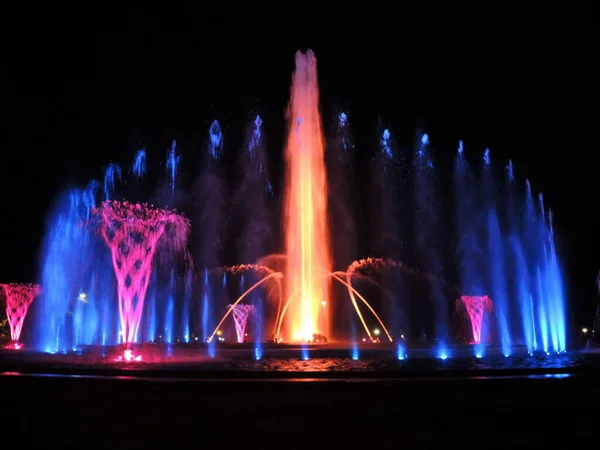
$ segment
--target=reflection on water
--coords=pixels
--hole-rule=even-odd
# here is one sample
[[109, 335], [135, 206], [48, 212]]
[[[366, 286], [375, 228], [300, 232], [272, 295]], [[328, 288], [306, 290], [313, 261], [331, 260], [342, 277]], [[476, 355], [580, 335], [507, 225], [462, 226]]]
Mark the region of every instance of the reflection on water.
[[317, 372], [340, 371], [361, 371], [361, 372], [378, 370], [372, 361], [365, 360], [365, 361], [337, 358], [318, 358], [309, 360], [289, 359], [266, 359], [259, 361], [245, 360], [247, 361], [230, 361], [226, 363], [225, 370], [246, 371], [266, 371], [289, 372]]
[[404, 360], [378, 359], [354, 360], [350, 358], [317, 358], [308, 360], [294, 359], [264, 359], [259, 361], [247, 360], [234, 360], [216, 362], [202, 366], [214, 368], [217, 366], [226, 371], [301, 372], [328, 372], [332, 371], [349, 372], [426, 371], [435, 370], [475, 370], [520, 369], [551, 369], [575, 367], [579, 367], [588, 363], [587, 359], [573, 355], [555, 355], [542, 357], [522, 357], [479, 359], [449, 359], [445, 360], [425, 359]]
[[528, 378], [539, 379], [546, 379], [551, 378], [560, 379], [567, 378], [572, 376], [572, 374], [566, 373], [560, 373], [558, 374], [552, 374], [532, 375], [528, 376]]

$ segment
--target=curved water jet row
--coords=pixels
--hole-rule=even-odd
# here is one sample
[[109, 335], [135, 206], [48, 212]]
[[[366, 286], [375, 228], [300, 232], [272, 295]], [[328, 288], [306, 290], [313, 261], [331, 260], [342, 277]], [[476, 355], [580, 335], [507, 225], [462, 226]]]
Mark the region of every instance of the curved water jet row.
[[[280, 279], [277, 279], [278, 295], [278, 305], [276, 315], [275, 326], [273, 336], [272, 335], [273, 340], [279, 337], [279, 333], [281, 325], [281, 321], [279, 319], [281, 312], [283, 300], [283, 287]], [[275, 328], [277, 329], [275, 333]]]
[[[345, 272], [332, 272], [325, 274], [326, 277], [330, 277], [339, 282], [347, 288], [351, 294], [350, 298], [357, 314], [367, 334], [371, 340], [373, 340], [372, 335], [356, 302], [354, 295], [356, 295], [367, 307], [381, 326], [389, 340], [393, 343], [393, 340], [387, 328], [379, 316], [365, 298], [355, 289], [339, 276], [345, 274]], [[287, 310], [292, 301], [299, 293], [298, 291], [287, 299], [278, 322], [277, 332], [275, 333], [275, 337], [279, 339], [281, 325], [285, 316]]]
[[274, 339], [279, 340], [281, 326], [287, 310], [291, 302], [291, 301], [301, 292], [297, 291], [288, 298], [281, 312], [281, 315], [276, 317], [278, 317], [276, 321], [276, 331], [274, 334]]
[[[400, 262], [389, 259], [369, 257], [369, 258], [354, 261], [343, 274], [346, 276], [346, 284], [350, 298], [355, 309], [361, 318], [364, 327], [367, 327], [361, 316], [354, 295], [354, 289], [352, 285], [352, 278], [357, 271], [371, 268], [380, 271], [387, 267], [391, 267], [402, 271], [412, 276], [434, 283], [440, 283], [460, 293], [460, 290], [455, 285], [448, 283], [432, 274], [416, 270]], [[372, 338], [369, 331], [367, 331], [371, 340]]]
[[[270, 275], [277, 272], [265, 265], [257, 264], [243, 264], [241, 265], [231, 266], [226, 268], [226, 272], [227, 271], [231, 273], [236, 273], [248, 271], [253, 271], [258, 274], [262, 276]], [[277, 291], [278, 307], [276, 315], [272, 339], [279, 335], [276, 333], [278, 321], [283, 300], [283, 288], [281, 278], [275, 277], [274, 279], [276, 283]]]
[[258, 265], [266, 266], [273, 270], [283, 272], [283, 268], [287, 261], [287, 255], [280, 253], [273, 253], [263, 256], [254, 263]]
[[[253, 272], [262, 277], [270, 275], [278, 271], [274, 270], [267, 266], [259, 264], [239, 264], [241, 265], [227, 266], [219, 267], [211, 270], [210, 273], [216, 275], [222, 275], [225, 273], [235, 275], [242, 275], [246, 272]], [[278, 294], [281, 295], [281, 280], [276, 278], [278, 289]]]
[[[287, 259], [286, 255], [275, 253], [273, 254], [265, 255], [257, 260], [255, 264], [258, 266], [263, 266], [274, 271], [284, 272]], [[274, 325], [273, 329], [272, 340], [275, 340], [278, 336], [278, 325], [283, 305], [284, 297], [284, 287], [282, 284], [280, 278], [277, 281], [277, 298], [278, 302]]]
[[265, 276], [277, 272], [267, 266], [258, 264], [240, 264], [238, 265], [217, 267], [209, 271], [214, 274], [220, 275], [225, 272], [237, 275], [238, 274], [242, 274], [243, 272], [252, 271], [256, 272], [257, 274]]
[[[383, 286], [373, 278], [367, 275], [355, 272], [354, 272], [349, 275], [359, 281], [362, 281], [368, 283], [376, 288], [386, 295], [391, 295], [391, 290]], [[343, 277], [347, 277], [348, 273], [342, 270], [333, 272], [337, 275]]]
[[347, 276], [353, 276], [354, 273], [358, 271], [370, 268], [379, 271], [389, 267], [397, 269], [409, 275], [422, 280], [433, 283], [439, 283], [456, 292], [456, 293], [460, 293], [460, 288], [454, 284], [446, 281], [432, 273], [424, 272], [409, 266], [401, 262], [390, 259], [371, 257], [368, 258], [357, 260], [349, 265], [346, 271]]
[[236, 306], [249, 294], [257, 288], [262, 284], [272, 278], [281, 278], [283, 275], [279, 272], [275, 272], [261, 279], [248, 289], [229, 307], [227, 311], [218, 324], [213, 332], [207, 340], [208, 343], [210, 343], [216, 334], [223, 323]]
[[[276, 273], [276, 271], [265, 265], [261, 264], [239, 264], [241, 265], [227, 266], [215, 269], [214, 270], [219, 272], [223, 271], [228, 273], [239, 274], [248, 271], [252, 271], [263, 277]], [[278, 307], [277, 311], [275, 325], [274, 323], [273, 338], [278, 335], [276, 332], [283, 300], [283, 287], [281, 282], [281, 278], [275, 276], [275, 280], [277, 288]]]
[[374, 316], [381, 326], [384, 332], [388, 338], [390, 342], [394, 342], [387, 328], [379, 316], [372, 307], [366, 299], [357, 291], [353, 288], [351, 284], [345, 281], [333, 273], [331, 273], [332, 278], [336, 280], [347, 287], [349, 291], [353, 294], [351, 298], [353, 298], [353, 303], [358, 314], [370, 338], [372, 339], [371, 333], [363, 319], [358, 307], [354, 298], [354, 294], [364, 303]]

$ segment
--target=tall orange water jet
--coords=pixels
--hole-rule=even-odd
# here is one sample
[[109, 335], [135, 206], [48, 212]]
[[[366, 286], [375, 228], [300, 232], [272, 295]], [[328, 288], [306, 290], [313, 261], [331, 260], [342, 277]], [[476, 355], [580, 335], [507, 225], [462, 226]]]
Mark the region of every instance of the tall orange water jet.
[[286, 153], [287, 166], [286, 173], [286, 198], [285, 221], [287, 264], [286, 277], [286, 296], [299, 292], [299, 298], [290, 305], [286, 328], [293, 340], [311, 340], [314, 333], [320, 333], [329, 337], [330, 326], [329, 313], [329, 281], [323, 274], [330, 271], [331, 262], [327, 221], [327, 180], [324, 159], [324, 140], [319, 109], [319, 94], [315, 54], [309, 49], [305, 54], [300, 51], [296, 52], [295, 63], [296, 67], [292, 78], [291, 95], [288, 113], [289, 125]]

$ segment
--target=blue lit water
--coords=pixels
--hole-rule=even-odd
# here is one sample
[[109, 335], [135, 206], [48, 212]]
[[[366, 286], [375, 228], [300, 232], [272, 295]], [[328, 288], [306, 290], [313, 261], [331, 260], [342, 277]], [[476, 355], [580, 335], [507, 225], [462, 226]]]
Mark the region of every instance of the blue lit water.
[[[442, 169], [435, 157], [433, 137], [419, 133], [414, 153], [398, 149], [390, 129], [385, 129], [373, 146], [378, 149], [377, 171], [386, 175], [379, 180], [382, 195], [394, 188], [396, 192], [374, 216], [370, 228], [383, 231], [361, 235], [360, 239], [388, 254], [384, 256], [405, 258], [416, 270], [435, 274], [438, 279], [456, 279], [457, 290], [450, 292], [437, 281], [415, 288], [412, 280], [397, 274], [369, 273], [382, 289], [368, 294], [368, 285], [357, 278], [354, 286], [365, 293], [390, 327], [393, 336], [436, 343], [436, 355], [441, 359], [453, 358], [451, 347], [457, 340], [456, 323], [468, 321], [453, 305], [459, 295], [490, 295], [494, 305], [491, 315], [484, 320], [483, 341], [500, 345], [505, 355], [511, 355], [515, 346], [524, 345], [528, 352], [559, 353], [566, 349], [566, 302], [562, 269], [555, 242], [551, 211], [546, 208], [541, 194], [535, 195], [528, 181], [518, 182], [510, 161], [503, 174], [497, 173], [490, 149], [470, 162], [462, 142], [458, 147], [453, 170]], [[235, 180], [231, 179], [225, 160], [227, 148], [220, 124], [215, 120], [208, 131], [200, 174], [186, 173], [192, 154], [173, 140], [159, 174], [153, 174], [144, 148], [136, 151], [129, 171], [112, 162], [105, 167], [103, 181], [67, 191], [58, 200], [48, 222], [40, 264], [40, 282], [44, 292], [32, 307], [27, 344], [43, 352], [66, 353], [91, 345], [114, 345], [120, 342], [114, 275], [108, 250], [87, 225], [91, 207], [102, 200], [130, 196], [136, 183], [155, 178], [166, 183], [168, 192], [146, 193], [143, 199], [178, 206], [192, 218], [193, 228], [189, 248], [192, 264], [169, 259], [168, 255], [160, 254], [155, 264], [137, 342], [176, 343], [204, 343], [227, 308], [257, 278], [255, 273], [230, 274], [218, 267], [224, 265], [226, 252], [239, 255], [237, 262], [252, 263], [277, 247], [274, 235], [279, 219], [267, 162], [262, 120], [257, 115], [250, 121]], [[271, 337], [275, 308], [272, 295], [259, 289], [247, 298], [255, 307], [247, 329], [248, 341], [262, 342]], [[364, 331], [350, 308], [340, 308], [335, 328], [358, 343], [363, 339]], [[348, 115], [337, 115], [341, 150], [347, 155], [352, 149]], [[332, 230], [333, 249], [343, 249], [350, 236], [344, 230]], [[343, 221], [356, 221], [367, 204], [343, 211]], [[223, 330], [223, 341], [234, 341], [234, 325], [227, 321]], [[254, 359], [260, 360], [265, 352], [259, 343], [253, 349]], [[359, 361], [362, 357], [358, 344], [352, 349], [350, 359]], [[441, 178], [452, 179], [451, 199]], [[481, 345], [472, 355], [483, 356], [487, 346]], [[345, 296], [336, 294], [335, 303], [347, 302]], [[337, 170], [335, 159], [329, 162], [329, 172]], [[460, 342], [469, 340], [468, 334], [461, 331]], [[376, 242], [393, 243], [377, 247]], [[218, 354], [211, 345], [210, 355]], [[337, 191], [337, 200], [345, 193]]]

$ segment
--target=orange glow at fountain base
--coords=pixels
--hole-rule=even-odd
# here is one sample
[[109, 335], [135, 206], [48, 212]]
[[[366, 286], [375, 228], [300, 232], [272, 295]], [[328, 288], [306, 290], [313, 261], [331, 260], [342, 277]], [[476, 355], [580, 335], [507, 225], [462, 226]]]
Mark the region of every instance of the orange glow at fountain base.
[[287, 167], [286, 176], [285, 225], [287, 265], [285, 280], [286, 296], [299, 295], [298, 301], [292, 302], [286, 322], [286, 334], [295, 340], [310, 342], [315, 334], [328, 335], [330, 330], [329, 308], [321, 306], [329, 301], [329, 280], [325, 275], [329, 273], [331, 264], [327, 217], [327, 182], [324, 154], [325, 147], [319, 108], [319, 95], [316, 62], [313, 52], [309, 50], [305, 53], [296, 52], [296, 68], [293, 75], [289, 111], [289, 126], [286, 153]]

